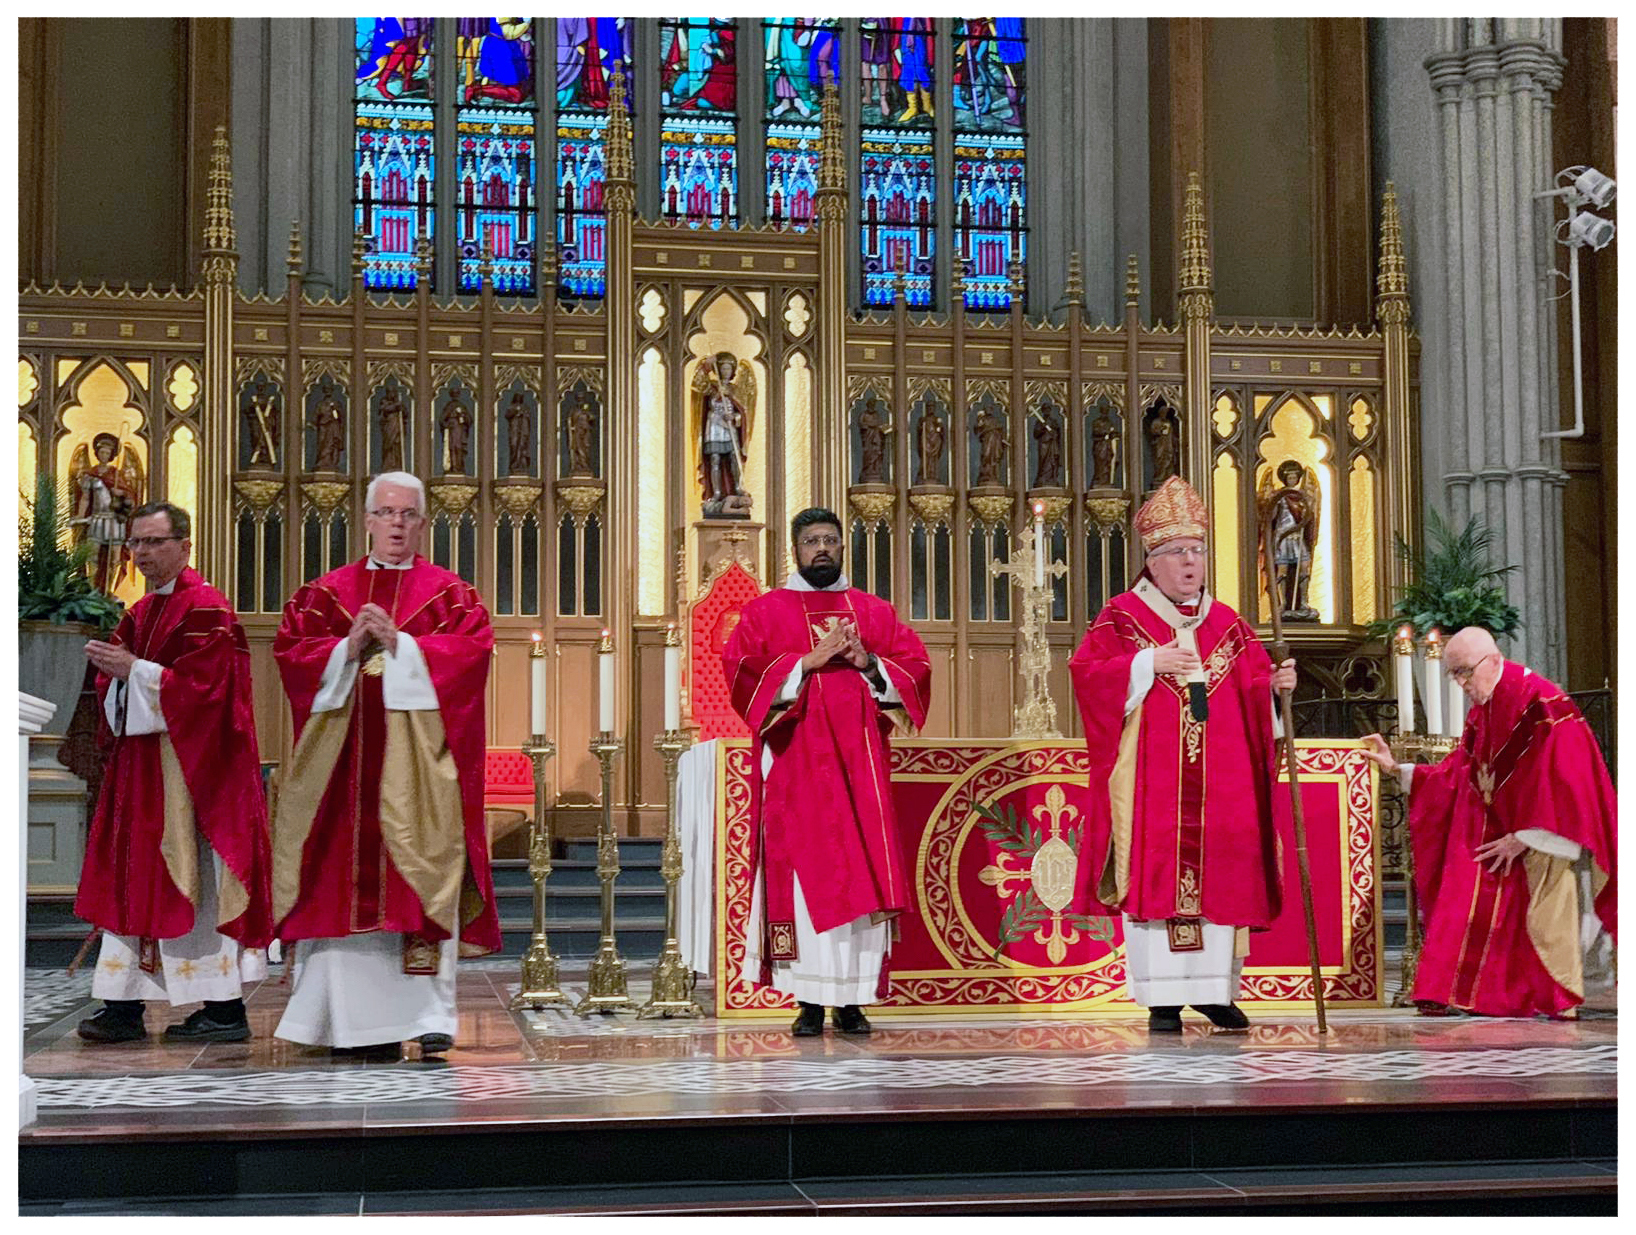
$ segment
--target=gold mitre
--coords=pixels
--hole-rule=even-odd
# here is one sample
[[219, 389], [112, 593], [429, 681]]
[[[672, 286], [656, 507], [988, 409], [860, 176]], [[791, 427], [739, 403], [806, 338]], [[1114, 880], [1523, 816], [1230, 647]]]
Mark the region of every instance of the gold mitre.
[[1138, 511], [1134, 520], [1134, 528], [1146, 553], [1171, 540], [1186, 537], [1205, 539], [1208, 528], [1208, 517], [1204, 502], [1190, 484], [1178, 476], [1171, 476]]

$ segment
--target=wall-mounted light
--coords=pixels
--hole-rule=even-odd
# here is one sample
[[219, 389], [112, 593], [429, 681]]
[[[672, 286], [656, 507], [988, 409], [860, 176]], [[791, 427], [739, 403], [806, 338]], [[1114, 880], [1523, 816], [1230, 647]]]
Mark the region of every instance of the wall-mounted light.
[[1575, 419], [1573, 429], [1542, 432], [1541, 438], [1578, 438], [1584, 435], [1583, 392], [1578, 266], [1580, 249], [1587, 247], [1596, 252], [1611, 243], [1616, 231], [1615, 223], [1582, 209], [1587, 204], [1602, 209], [1613, 203], [1617, 182], [1589, 165], [1576, 165], [1557, 172], [1557, 188], [1533, 194], [1535, 198], [1562, 198], [1567, 206], [1567, 218], [1556, 228], [1555, 239], [1569, 250], [1569, 288], [1573, 345], [1572, 351]]

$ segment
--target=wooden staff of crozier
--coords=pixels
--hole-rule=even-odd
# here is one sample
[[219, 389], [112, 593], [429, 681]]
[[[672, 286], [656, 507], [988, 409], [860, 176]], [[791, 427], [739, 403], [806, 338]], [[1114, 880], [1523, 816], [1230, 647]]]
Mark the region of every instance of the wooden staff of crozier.
[[[1283, 732], [1282, 745], [1287, 771], [1295, 836], [1314, 999], [1319, 1035], [1327, 1034], [1327, 1029], [1304, 816], [1297, 763], [1290, 692], [1279, 691]], [[1275, 669], [1290, 656], [1283, 635], [1276, 572], [1272, 550], [1273, 540], [1273, 520], [1269, 519], [1263, 529], [1261, 546], [1265, 567], [1264, 578], [1269, 600], [1273, 633], [1272, 657]]]

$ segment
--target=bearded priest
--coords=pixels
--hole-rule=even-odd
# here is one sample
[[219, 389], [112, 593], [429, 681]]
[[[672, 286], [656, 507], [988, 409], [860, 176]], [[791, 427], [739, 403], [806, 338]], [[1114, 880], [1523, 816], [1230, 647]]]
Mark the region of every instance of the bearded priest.
[[1087, 742], [1091, 809], [1082, 878], [1089, 879], [1091, 898], [1122, 913], [1130, 998], [1149, 1009], [1149, 1032], [1180, 1032], [1182, 1005], [1190, 1005], [1222, 1029], [1244, 1029], [1249, 1021], [1235, 1003], [1250, 930], [1269, 928], [1281, 906], [1280, 857], [1272, 806], [1276, 777], [1274, 691], [1293, 689], [1297, 673], [1292, 659], [1275, 669], [1250, 625], [1205, 590], [1207, 515], [1199, 495], [1180, 477], [1170, 477], [1134, 519], [1147, 559], [1135, 586], [1106, 603], [1069, 663]]
[[426, 522], [424, 485], [408, 472], [386, 472], [372, 480], [365, 495], [370, 554], [302, 586], [287, 604], [273, 650], [294, 715], [296, 744], [277, 803], [273, 833], [273, 887], [278, 936], [296, 943], [293, 990], [276, 1035], [292, 1041], [396, 1060], [406, 1039], [418, 1040], [423, 1057], [449, 1050], [456, 1030], [455, 957], [495, 951], [501, 946], [481, 800], [485, 749], [484, 702], [493, 638], [488, 614], [472, 586], [417, 554]]
[[794, 996], [801, 1008], [792, 1028], [797, 1037], [823, 1034], [825, 1005], [832, 1007], [838, 1032], [860, 1036], [872, 1031], [862, 1008], [887, 994], [892, 919], [909, 905], [908, 872], [897, 840], [889, 780], [888, 738], [895, 721], [906, 729], [923, 725], [929, 701], [930, 662], [922, 642], [887, 602], [852, 586], [842, 571], [842, 525], [833, 512], [816, 507], [796, 514], [790, 530], [798, 569], [784, 585], [748, 603], [722, 655], [733, 706], [752, 729], [752, 849], [756, 863], [744, 979]]

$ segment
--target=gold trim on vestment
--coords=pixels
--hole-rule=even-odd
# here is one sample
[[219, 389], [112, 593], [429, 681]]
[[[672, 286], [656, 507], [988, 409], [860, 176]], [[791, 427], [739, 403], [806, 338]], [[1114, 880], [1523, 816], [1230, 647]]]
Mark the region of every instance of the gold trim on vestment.
[[1110, 832], [1110, 850], [1098, 879], [1097, 899], [1104, 904], [1116, 907], [1122, 906], [1129, 892], [1132, 845], [1135, 771], [1144, 702], [1138, 704], [1125, 719], [1119, 743], [1118, 754], [1108, 785], [1112, 824]]
[[1542, 964], [1554, 981], [1580, 999], [1584, 996], [1583, 965], [1579, 929], [1580, 918], [1577, 883], [1571, 861], [1530, 848], [1522, 857], [1528, 883], [1529, 899], [1526, 922], [1528, 936]]
[[163, 828], [161, 840], [161, 854], [172, 882], [196, 909], [200, 902], [197, 832], [194, 807], [169, 733], [162, 731], [158, 734], [163, 793]]
[[329, 785], [349, 733], [354, 699], [350, 693], [341, 708], [311, 714], [297, 742], [282, 780], [272, 827], [274, 921], [282, 921], [294, 907], [300, 895], [302, 858], [321, 801]]
[[457, 767], [448, 747], [440, 714], [430, 710], [404, 711], [388, 710], [380, 786], [379, 815], [381, 837], [395, 869], [419, 898], [424, 914], [452, 937], [458, 935], [461, 890], [466, 871], [464, 820]]

